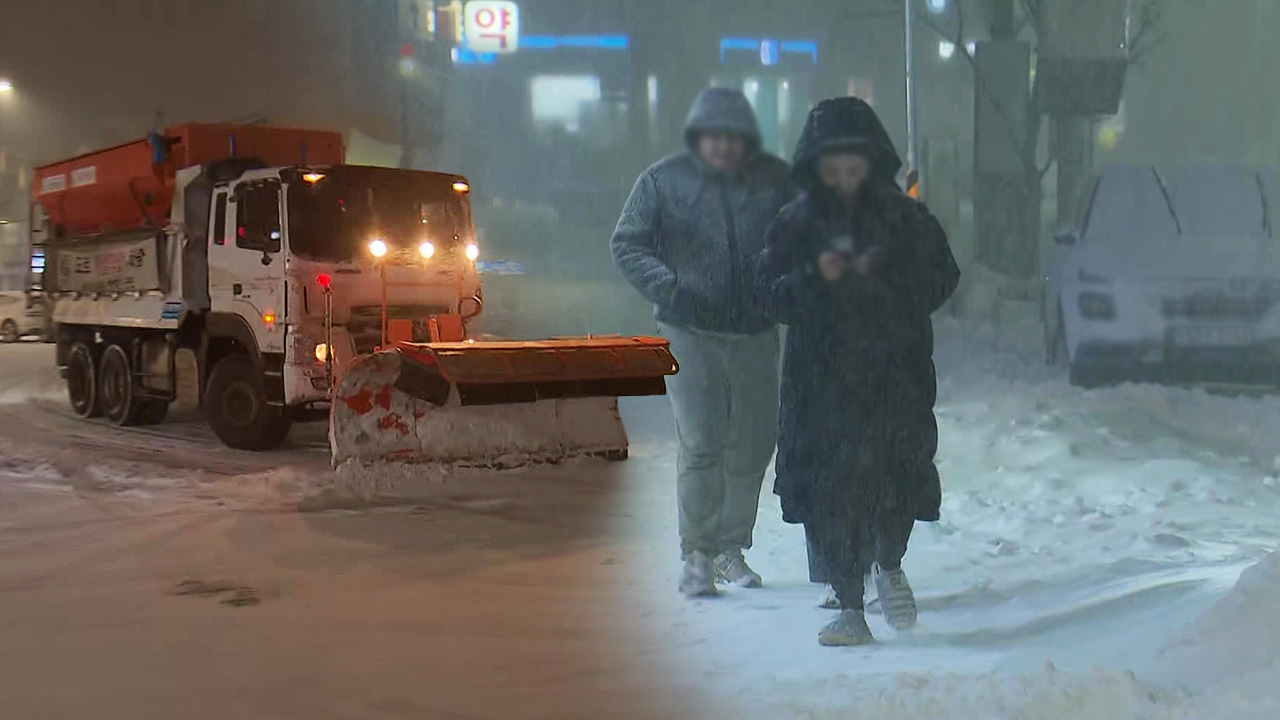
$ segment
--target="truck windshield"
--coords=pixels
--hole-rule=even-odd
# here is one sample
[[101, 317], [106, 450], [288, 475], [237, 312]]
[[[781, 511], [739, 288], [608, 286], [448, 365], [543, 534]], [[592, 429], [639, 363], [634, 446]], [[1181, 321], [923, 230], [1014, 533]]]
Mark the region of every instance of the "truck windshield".
[[369, 242], [377, 237], [383, 240], [394, 250], [415, 250], [426, 240], [442, 250], [468, 242], [472, 235], [468, 195], [454, 190], [455, 176], [404, 170], [357, 167], [339, 167], [309, 172], [290, 182], [287, 196], [289, 241], [291, 250], [300, 255], [325, 261], [348, 261], [366, 257]]

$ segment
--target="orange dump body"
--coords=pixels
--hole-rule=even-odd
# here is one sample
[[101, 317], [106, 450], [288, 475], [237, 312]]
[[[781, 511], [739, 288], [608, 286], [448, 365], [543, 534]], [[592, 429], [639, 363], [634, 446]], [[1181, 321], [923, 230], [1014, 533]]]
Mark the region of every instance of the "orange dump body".
[[165, 130], [162, 143], [167, 147], [163, 162], [156, 163], [155, 145], [148, 137], [35, 169], [34, 196], [61, 236], [78, 236], [162, 226], [168, 223], [177, 170], [233, 158], [255, 158], [271, 166], [342, 164], [345, 156], [341, 134], [335, 132], [226, 124], [206, 124], [190, 123]]

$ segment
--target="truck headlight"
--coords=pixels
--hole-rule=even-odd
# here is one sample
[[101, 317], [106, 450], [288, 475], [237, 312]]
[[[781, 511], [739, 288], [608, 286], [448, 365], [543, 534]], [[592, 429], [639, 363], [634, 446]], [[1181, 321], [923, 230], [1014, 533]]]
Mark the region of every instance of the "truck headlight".
[[435, 253], [435, 247], [430, 241], [421, 243], [418, 249], [420, 254], [423, 259], [430, 259]]
[[314, 353], [317, 360], [322, 363], [326, 362], [330, 354], [329, 345], [322, 343], [315, 345]]
[[389, 249], [385, 241], [381, 239], [374, 239], [369, 243], [368, 248], [371, 255], [375, 258], [381, 258], [385, 256]]
[[473, 261], [477, 260], [479, 253], [479, 249], [477, 243], [467, 243], [465, 250], [465, 254], [469, 261]]

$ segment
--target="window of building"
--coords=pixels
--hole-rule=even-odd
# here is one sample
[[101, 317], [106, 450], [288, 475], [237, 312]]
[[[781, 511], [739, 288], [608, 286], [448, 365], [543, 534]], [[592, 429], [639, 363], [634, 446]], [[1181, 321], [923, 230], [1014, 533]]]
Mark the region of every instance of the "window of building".
[[534, 124], [541, 129], [559, 128], [570, 134], [578, 134], [582, 129], [584, 120], [597, 114], [602, 98], [601, 84], [598, 77], [586, 75], [543, 75], [532, 78], [530, 91]]

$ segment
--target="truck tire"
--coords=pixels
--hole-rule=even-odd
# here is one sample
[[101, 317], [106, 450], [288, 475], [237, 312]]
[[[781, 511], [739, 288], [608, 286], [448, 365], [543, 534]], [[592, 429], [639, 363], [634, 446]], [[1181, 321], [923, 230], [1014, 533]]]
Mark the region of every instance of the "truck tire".
[[20, 339], [21, 334], [16, 323], [11, 319], [6, 319], [0, 326], [0, 342], [7, 343], [12, 343], [16, 342]]
[[70, 404], [74, 413], [83, 419], [101, 416], [101, 407], [98, 395], [98, 384], [96, 354], [85, 342], [75, 342], [70, 348], [66, 363], [66, 380]]
[[283, 441], [291, 426], [291, 419], [282, 407], [268, 405], [263, 379], [249, 358], [240, 354], [221, 359], [210, 374], [205, 396], [204, 407], [207, 420], [217, 437], [227, 446], [235, 449], [261, 451], [273, 449]]
[[140, 412], [143, 404], [141, 389], [135, 381], [127, 352], [118, 345], [110, 345], [103, 353], [99, 365], [99, 378], [98, 387], [102, 414], [112, 423], [119, 426], [130, 426], [138, 424]]

